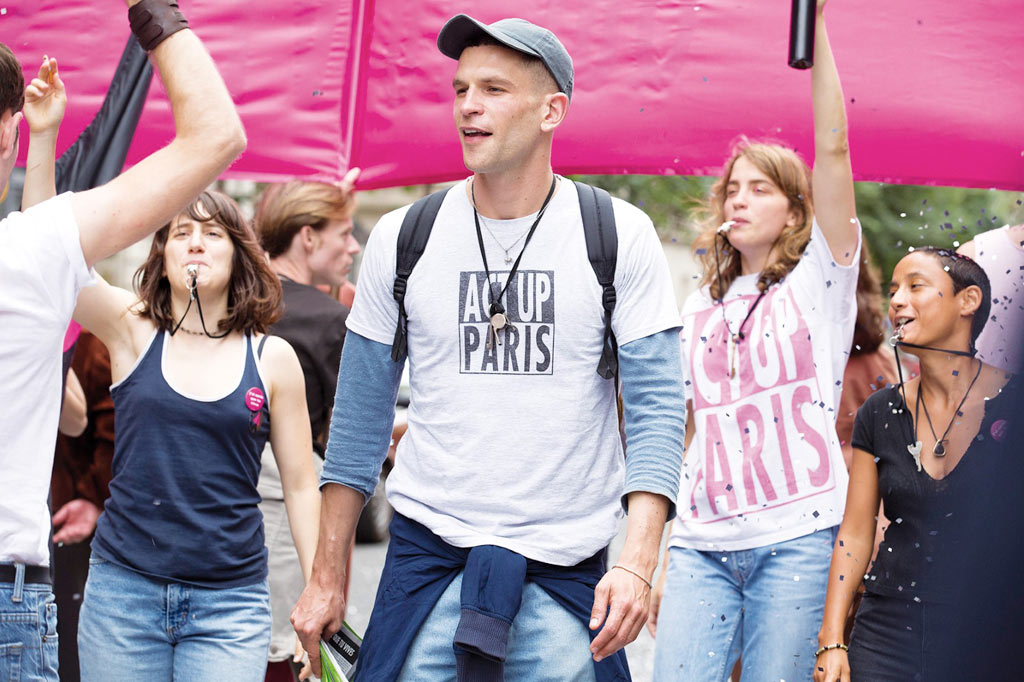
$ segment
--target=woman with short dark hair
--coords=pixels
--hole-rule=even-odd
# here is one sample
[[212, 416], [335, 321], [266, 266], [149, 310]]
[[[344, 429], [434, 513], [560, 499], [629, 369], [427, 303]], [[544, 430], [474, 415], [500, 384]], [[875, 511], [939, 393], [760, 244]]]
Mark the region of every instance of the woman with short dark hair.
[[[853, 436], [853, 461], [846, 507], [832, 560], [814, 677], [816, 682], [867, 680], [874, 682], [945, 679], [950, 672], [937, 662], [943, 648], [963, 638], [965, 630], [947, 607], [961, 594], [956, 584], [976, 578], [952, 568], [973, 559], [958, 548], [957, 539], [977, 530], [963, 527], [964, 511], [983, 503], [979, 498], [998, 475], [1013, 475], [1005, 465], [1007, 424], [1016, 417], [1015, 390], [1006, 373], [975, 358], [974, 344], [988, 317], [990, 294], [988, 279], [980, 265], [949, 250], [928, 247], [915, 250], [897, 263], [890, 287], [889, 319], [894, 326], [893, 345], [913, 351], [921, 361], [919, 376], [875, 392], [857, 412]], [[853, 596], [863, 579], [866, 589], [847, 648], [842, 632]], [[873, 565], [869, 567], [875, 536], [875, 519], [881, 499], [890, 522]]]

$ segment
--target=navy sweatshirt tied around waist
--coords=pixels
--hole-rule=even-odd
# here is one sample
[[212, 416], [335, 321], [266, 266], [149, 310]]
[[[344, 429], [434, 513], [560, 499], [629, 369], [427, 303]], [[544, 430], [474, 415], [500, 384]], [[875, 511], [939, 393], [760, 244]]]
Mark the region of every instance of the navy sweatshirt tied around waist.
[[[360, 654], [354, 678], [359, 682], [387, 682], [398, 678], [415, 636], [452, 580], [462, 571], [461, 620], [453, 638], [459, 682], [501, 682], [510, 626], [520, 607], [525, 580], [532, 581], [586, 626], [592, 641], [599, 631], [588, 630], [595, 589], [606, 570], [606, 550], [576, 565], [564, 567], [531, 560], [503, 548], [489, 545], [463, 549], [450, 545], [418, 523], [396, 513], [391, 525], [389, 550]], [[630, 678], [624, 649], [594, 664], [597, 682], [628, 682]]]

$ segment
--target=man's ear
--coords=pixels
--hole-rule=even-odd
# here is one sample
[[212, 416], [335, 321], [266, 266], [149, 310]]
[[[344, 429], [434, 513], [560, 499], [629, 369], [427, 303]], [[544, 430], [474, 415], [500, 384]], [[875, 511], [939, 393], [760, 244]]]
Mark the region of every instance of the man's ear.
[[971, 285], [966, 287], [956, 294], [956, 297], [960, 306], [960, 315], [966, 317], [976, 314], [980, 306], [983, 296], [981, 289], [976, 285]]
[[569, 102], [568, 96], [564, 93], [558, 92], [545, 95], [544, 102], [544, 114], [541, 125], [542, 132], [551, 132], [561, 124], [567, 114]]
[[23, 117], [23, 113], [19, 112], [12, 116], [0, 125], [0, 159], [7, 162], [15, 152], [17, 147], [18, 133], [18, 127]]
[[303, 225], [297, 233], [304, 249], [308, 252], [312, 252], [318, 247], [320, 239], [315, 230], [309, 225]]

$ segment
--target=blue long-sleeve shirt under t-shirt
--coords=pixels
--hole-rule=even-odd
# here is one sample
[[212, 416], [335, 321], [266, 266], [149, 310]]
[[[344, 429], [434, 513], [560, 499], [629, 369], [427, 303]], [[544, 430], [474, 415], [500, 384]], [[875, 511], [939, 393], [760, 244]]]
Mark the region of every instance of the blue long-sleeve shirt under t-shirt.
[[[671, 501], [669, 519], [674, 516], [682, 463], [685, 421], [685, 409], [677, 331], [670, 329], [619, 346], [619, 357], [626, 436], [626, 475], [623, 496], [624, 507], [628, 493], [642, 491], [663, 495]], [[349, 331], [344, 348], [321, 484], [336, 483], [355, 489], [368, 498], [373, 492], [391, 440], [397, 395], [404, 365], [391, 359], [391, 347]]]

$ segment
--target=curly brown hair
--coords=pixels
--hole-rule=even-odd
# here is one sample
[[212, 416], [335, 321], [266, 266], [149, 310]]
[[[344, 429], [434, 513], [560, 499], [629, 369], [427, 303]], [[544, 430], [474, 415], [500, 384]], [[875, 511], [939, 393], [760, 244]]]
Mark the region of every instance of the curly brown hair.
[[9, 111], [16, 113], [22, 110], [24, 103], [24, 95], [25, 85], [22, 66], [11, 50], [4, 44], [0, 42], [0, 114]]
[[160, 330], [171, 330], [178, 321], [173, 318], [170, 284], [164, 272], [165, 267], [164, 254], [170, 229], [178, 218], [186, 216], [195, 222], [213, 222], [225, 228], [233, 243], [234, 253], [228, 291], [228, 316], [220, 321], [217, 332], [240, 331], [247, 333], [266, 333], [270, 326], [279, 319], [282, 300], [281, 282], [269, 267], [264, 254], [251, 227], [243, 217], [237, 205], [230, 197], [216, 191], [204, 191], [186, 209], [158, 231], [154, 236], [148, 257], [135, 273], [133, 280], [141, 304], [138, 314], [153, 321]]
[[799, 261], [810, 238], [813, 216], [810, 169], [795, 151], [780, 144], [768, 142], [752, 142], [742, 137], [734, 146], [731, 154], [725, 165], [723, 175], [713, 184], [709, 197], [694, 211], [700, 233], [693, 243], [693, 249], [703, 268], [700, 286], [709, 285], [712, 298], [721, 300], [731, 284], [741, 273], [740, 253], [724, 240], [717, 241], [717, 229], [724, 221], [726, 190], [734, 166], [739, 158], [745, 158], [764, 174], [788, 198], [789, 208], [797, 214], [795, 224], [784, 228], [777, 241], [776, 258], [759, 273], [758, 288], [763, 291], [787, 275]]
[[283, 184], [273, 185], [264, 192], [256, 214], [255, 227], [263, 248], [272, 259], [286, 252], [295, 236], [303, 226], [308, 225], [316, 231], [323, 229], [330, 221], [350, 219], [355, 209], [354, 195], [343, 191], [336, 185], [315, 182], [294, 181]]

